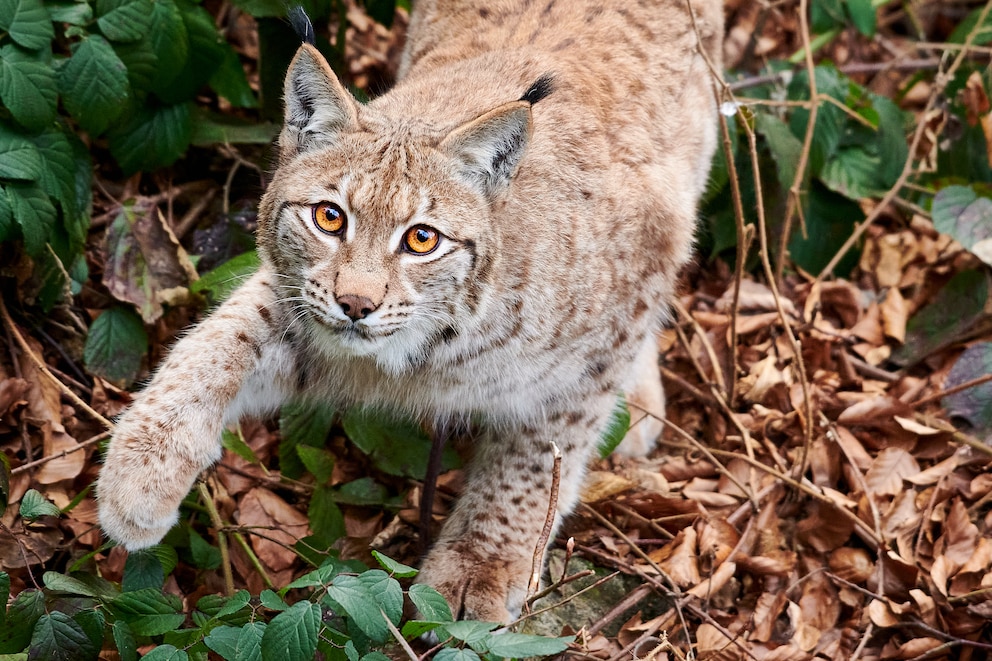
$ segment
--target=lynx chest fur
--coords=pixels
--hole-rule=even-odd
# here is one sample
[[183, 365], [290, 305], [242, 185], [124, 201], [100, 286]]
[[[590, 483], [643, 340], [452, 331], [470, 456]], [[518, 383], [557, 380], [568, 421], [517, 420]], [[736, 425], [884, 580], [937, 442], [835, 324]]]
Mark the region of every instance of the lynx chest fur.
[[[175, 521], [177, 507], [199, 472], [218, 459], [221, 426], [246, 414], [267, 414], [288, 398], [305, 397], [321, 406], [379, 405], [431, 420], [472, 419], [483, 427], [463, 496], [424, 563], [420, 579], [439, 588], [463, 616], [505, 622], [521, 607], [550, 489], [552, 441], [563, 450], [559, 513], [564, 516], [576, 502], [584, 468], [611, 416], [619, 391], [657, 416], [664, 414], [654, 338], [680, 268], [690, 256], [697, 201], [705, 184], [717, 127], [708, 59], [718, 65], [723, 8], [711, 0], [640, 2], [561, 0], [420, 0], [415, 6], [399, 82], [391, 92], [363, 106], [349, 95], [314, 48], [302, 46], [287, 75], [285, 124], [279, 139], [280, 164], [260, 206], [260, 271], [178, 345], [117, 427], [99, 482], [101, 522], [106, 533], [132, 550], [157, 542]], [[640, 425], [640, 452], [656, 425]]]

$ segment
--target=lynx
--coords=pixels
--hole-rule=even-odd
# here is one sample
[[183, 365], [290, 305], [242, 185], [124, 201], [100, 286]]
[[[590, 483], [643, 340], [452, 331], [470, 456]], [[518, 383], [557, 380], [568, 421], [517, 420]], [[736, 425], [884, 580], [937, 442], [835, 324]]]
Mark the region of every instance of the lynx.
[[[664, 415], [656, 339], [680, 269], [690, 258], [698, 201], [706, 183], [717, 127], [711, 68], [720, 62], [722, 8], [718, 0], [418, 0], [414, 9], [398, 82], [392, 90], [367, 104], [355, 102], [314, 47], [303, 44], [287, 72], [278, 168], [259, 206], [259, 271], [177, 345], [118, 423], [97, 484], [104, 533], [133, 551], [158, 542], [177, 519], [177, 508], [200, 473], [220, 458], [220, 430], [245, 415], [268, 415], [289, 398], [301, 397], [338, 411], [358, 405], [401, 411], [429, 422], [468, 421], [481, 429], [462, 495], [425, 560], [419, 580], [439, 589], [460, 617], [507, 623], [521, 608], [549, 504], [554, 442], [562, 452], [557, 520], [574, 508], [586, 466], [610, 420], [621, 392], [656, 416]], [[631, 453], [645, 453], [658, 426], [636, 425]]]

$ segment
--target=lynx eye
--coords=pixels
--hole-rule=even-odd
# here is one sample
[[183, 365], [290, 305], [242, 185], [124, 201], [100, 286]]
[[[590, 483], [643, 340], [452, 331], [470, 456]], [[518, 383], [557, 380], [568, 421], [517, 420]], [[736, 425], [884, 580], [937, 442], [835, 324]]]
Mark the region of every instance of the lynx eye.
[[431, 253], [439, 244], [441, 235], [438, 231], [430, 227], [423, 225], [418, 225], [409, 229], [405, 234], [403, 246], [406, 250], [415, 254], [425, 255]]
[[328, 202], [323, 202], [313, 207], [313, 222], [318, 229], [325, 233], [337, 236], [344, 232], [346, 225], [346, 216], [344, 212], [338, 205]]

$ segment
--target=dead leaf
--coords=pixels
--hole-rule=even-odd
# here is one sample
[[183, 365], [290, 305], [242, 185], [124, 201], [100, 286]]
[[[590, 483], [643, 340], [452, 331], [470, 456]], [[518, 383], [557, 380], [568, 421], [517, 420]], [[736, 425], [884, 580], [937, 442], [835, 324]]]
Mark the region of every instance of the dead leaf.
[[590, 471], [587, 475], [581, 491], [580, 500], [585, 503], [592, 503], [607, 499], [631, 489], [635, 483], [611, 471]]
[[237, 515], [238, 523], [248, 528], [257, 527], [268, 539], [249, 534], [252, 546], [259, 558], [266, 566], [274, 571], [280, 571], [290, 568], [296, 560], [296, 554], [289, 548], [299, 540], [309, 534], [307, 517], [271, 491], [260, 487], [251, 490], [241, 500]]
[[906, 326], [909, 315], [908, 305], [897, 287], [891, 287], [879, 307], [883, 331], [886, 336], [900, 343], [905, 342], [906, 332]]
[[831, 571], [840, 578], [858, 585], [864, 584], [870, 576], [874, 570], [874, 563], [865, 549], [844, 546], [834, 550], [829, 557], [828, 564]]
[[900, 448], [886, 448], [879, 452], [865, 476], [865, 482], [870, 493], [876, 496], [894, 496], [902, 491], [904, 480], [919, 474], [920, 470], [918, 463], [912, 454]]

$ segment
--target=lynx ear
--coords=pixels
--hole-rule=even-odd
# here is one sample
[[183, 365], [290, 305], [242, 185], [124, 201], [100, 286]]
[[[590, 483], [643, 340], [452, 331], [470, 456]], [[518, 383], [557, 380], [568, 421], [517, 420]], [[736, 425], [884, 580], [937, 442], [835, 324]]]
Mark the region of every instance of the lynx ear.
[[529, 140], [531, 127], [531, 104], [525, 101], [515, 101], [501, 106], [455, 129], [442, 140], [440, 147], [456, 159], [462, 176], [490, 197], [502, 190], [515, 175]]
[[300, 47], [289, 67], [285, 82], [285, 123], [279, 141], [283, 158], [333, 143], [341, 132], [357, 127], [357, 103], [339, 81], [319, 51], [308, 43]]

